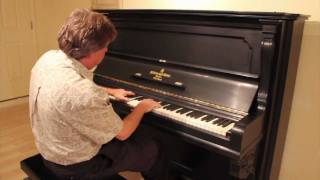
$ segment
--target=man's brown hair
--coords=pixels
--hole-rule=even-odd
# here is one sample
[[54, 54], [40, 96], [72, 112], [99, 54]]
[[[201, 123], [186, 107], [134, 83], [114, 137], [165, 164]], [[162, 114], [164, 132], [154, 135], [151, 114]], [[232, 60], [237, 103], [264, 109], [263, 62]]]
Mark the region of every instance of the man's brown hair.
[[102, 14], [86, 9], [75, 9], [70, 15], [60, 30], [58, 34], [58, 40], [59, 48], [65, 53], [69, 56], [78, 60], [106, 46], [110, 43], [115, 39], [117, 35], [117, 31], [112, 23], [107, 17]]

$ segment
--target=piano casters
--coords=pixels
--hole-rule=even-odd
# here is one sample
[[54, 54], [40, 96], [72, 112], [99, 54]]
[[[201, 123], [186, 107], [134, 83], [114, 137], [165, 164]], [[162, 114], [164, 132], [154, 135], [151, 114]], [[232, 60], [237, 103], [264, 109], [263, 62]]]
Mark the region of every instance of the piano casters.
[[230, 175], [238, 179], [254, 179], [255, 174], [256, 154], [256, 148], [252, 148], [242, 159], [238, 160], [231, 160], [230, 169]]

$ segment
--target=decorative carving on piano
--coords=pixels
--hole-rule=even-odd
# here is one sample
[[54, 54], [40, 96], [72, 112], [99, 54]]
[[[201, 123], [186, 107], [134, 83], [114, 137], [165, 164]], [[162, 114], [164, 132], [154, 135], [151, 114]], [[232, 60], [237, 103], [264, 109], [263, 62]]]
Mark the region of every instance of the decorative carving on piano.
[[257, 99], [259, 103], [258, 106], [259, 109], [265, 109], [267, 101], [268, 93], [269, 86], [271, 77], [269, 74], [273, 74], [271, 72], [271, 65], [270, 67], [271, 62], [274, 57], [270, 55], [274, 54], [274, 41], [273, 36], [269, 35], [271, 34], [266, 34], [267, 38], [266, 38], [262, 41], [261, 42], [261, 46], [262, 52], [261, 50], [262, 56], [262, 61], [261, 61], [263, 69], [262, 67], [261, 70], [261, 75], [260, 75], [263, 80], [264, 81], [261, 81], [259, 86], [258, 95]]
[[[255, 172], [256, 154], [256, 148], [251, 149], [242, 159], [237, 161], [233, 160], [231, 161], [230, 168], [230, 175], [231, 173], [234, 177], [238, 177], [240, 179], [246, 179], [251, 173], [254, 177]], [[253, 176], [252, 179], [254, 179]]]

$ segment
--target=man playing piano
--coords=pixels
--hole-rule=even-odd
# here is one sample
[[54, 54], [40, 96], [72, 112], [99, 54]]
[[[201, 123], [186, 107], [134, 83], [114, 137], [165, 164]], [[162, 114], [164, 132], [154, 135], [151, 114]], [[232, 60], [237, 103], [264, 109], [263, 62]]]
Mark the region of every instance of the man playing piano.
[[58, 35], [58, 42], [60, 50], [51, 50], [44, 54], [33, 67], [30, 82], [29, 102], [31, 123], [36, 145], [43, 158], [44, 165], [60, 179], [102, 179], [118, 172], [127, 170], [134, 171], [140, 171], [145, 179], [159, 179], [163, 180], [167, 179], [165, 156], [157, 141], [134, 133], [138, 126], [144, 114], [161, 105], [151, 99], [144, 100], [127, 116], [122, 120], [114, 111], [109, 101], [108, 94], [112, 95], [120, 100], [127, 100], [127, 96], [133, 95], [133, 93], [125, 90], [99, 87], [92, 81], [93, 75], [90, 70], [100, 63], [108, 50], [108, 46], [115, 38], [117, 33], [114, 26], [104, 15], [85, 9], [77, 9], [70, 14]]

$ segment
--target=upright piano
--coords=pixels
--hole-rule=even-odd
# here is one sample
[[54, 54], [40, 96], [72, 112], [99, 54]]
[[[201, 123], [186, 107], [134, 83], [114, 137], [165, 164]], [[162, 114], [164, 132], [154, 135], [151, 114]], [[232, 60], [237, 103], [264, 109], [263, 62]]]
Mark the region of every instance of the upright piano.
[[99, 85], [130, 90], [136, 93], [127, 103], [112, 101], [115, 111], [123, 117], [144, 98], [151, 98], [160, 102], [161, 108], [156, 109], [144, 116], [140, 130], [146, 131], [152, 136], [161, 138], [167, 148], [170, 160], [170, 173], [175, 174], [178, 179], [197, 179], [202, 180], [223, 179], [268, 179], [275, 159], [275, 151], [283, 149], [284, 135], [286, 131], [298, 61], [303, 27], [306, 16], [296, 14], [276, 13], [229, 12], [215, 11], [166, 10], [96, 10], [109, 17], [116, 27], [118, 34], [117, 39], [111, 44], [103, 62], [96, 68], [94, 80]]

